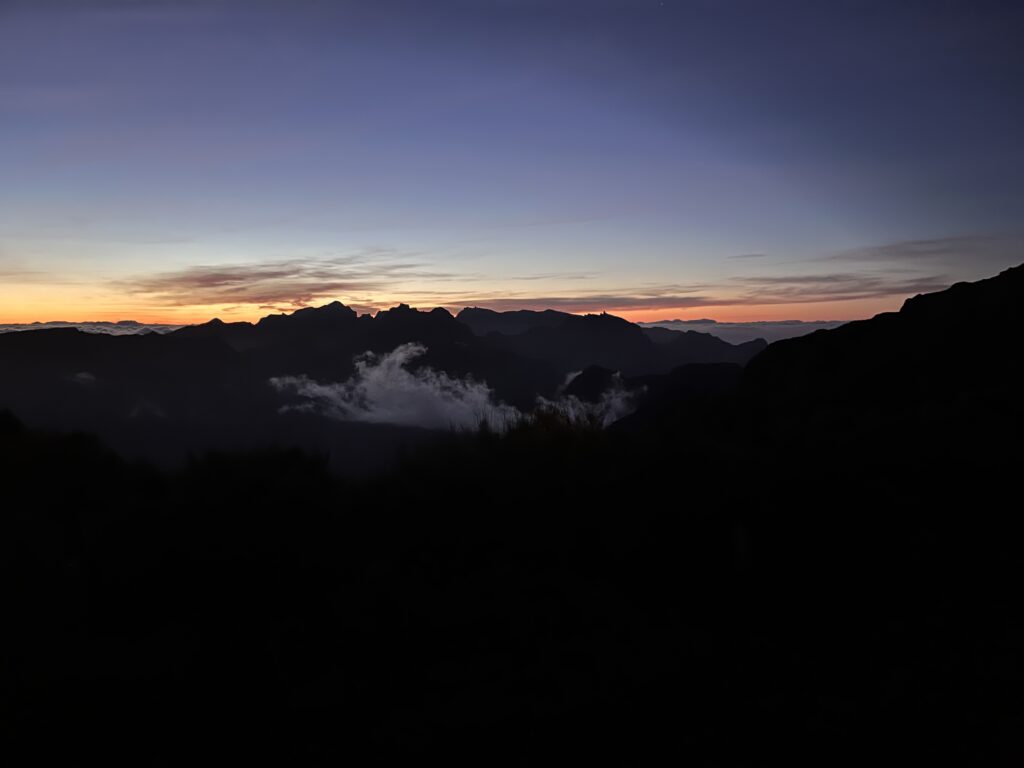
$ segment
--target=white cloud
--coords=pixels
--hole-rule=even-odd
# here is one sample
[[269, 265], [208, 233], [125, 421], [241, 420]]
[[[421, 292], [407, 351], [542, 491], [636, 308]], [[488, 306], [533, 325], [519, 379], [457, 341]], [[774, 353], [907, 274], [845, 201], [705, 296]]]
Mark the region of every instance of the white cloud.
[[[406, 343], [385, 354], [364, 353], [355, 360], [356, 371], [347, 381], [336, 383], [319, 383], [305, 376], [274, 377], [269, 382], [278, 392], [295, 394], [301, 401], [284, 406], [284, 410], [313, 411], [339, 420], [392, 424], [437, 429], [473, 430], [485, 423], [495, 431], [503, 431], [531, 417], [514, 407], [496, 401], [493, 392], [486, 383], [468, 377], [463, 379], [426, 367], [410, 370], [409, 365], [426, 352], [426, 347], [418, 343]], [[616, 376], [615, 383], [595, 403], [585, 402], [573, 396], [562, 396], [555, 400], [538, 399], [538, 410], [554, 411], [572, 422], [605, 427], [635, 409], [634, 397]]]
[[399, 346], [391, 352], [379, 355], [367, 352], [356, 359], [356, 372], [346, 382], [322, 384], [303, 376], [272, 378], [270, 384], [280, 391], [293, 393], [306, 400], [299, 407], [314, 409], [339, 420], [394, 424], [439, 429], [476, 429], [485, 420], [492, 428], [503, 430], [521, 418], [521, 413], [513, 407], [495, 402], [491, 389], [484, 383], [469, 378], [459, 379], [426, 367], [412, 371], [406, 366], [427, 351], [423, 344], [410, 343]]
[[74, 322], [55, 321], [51, 322], [39, 322], [28, 324], [0, 324], [0, 333], [17, 332], [58, 328], [76, 328], [82, 332], [111, 335], [135, 335], [152, 332], [161, 333], [168, 333], [181, 327], [180, 325], [152, 324], [129, 322], [118, 323], [101, 321], [91, 322]]
[[[601, 394], [600, 398], [595, 402], [584, 401], [573, 395], [563, 395], [553, 401], [538, 397], [538, 409], [556, 412], [572, 423], [585, 424], [604, 428], [633, 412], [637, 404], [637, 393], [626, 388], [617, 372], [613, 377], [611, 386]], [[567, 387], [581, 372], [575, 372], [568, 375], [563, 388]]]

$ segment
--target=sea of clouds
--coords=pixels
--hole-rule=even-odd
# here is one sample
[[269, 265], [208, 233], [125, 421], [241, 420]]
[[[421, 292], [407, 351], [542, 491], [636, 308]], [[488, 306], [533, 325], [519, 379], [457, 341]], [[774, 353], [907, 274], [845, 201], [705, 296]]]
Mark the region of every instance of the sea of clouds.
[[770, 343], [783, 339], [805, 335], [817, 330], [836, 328], [848, 321], [796, 321], [721, 322], [707, 319], [695, 320], [669, 320], [637, 323], [643, 327], [660, 327], [680, 331], [696, 331], [710, 334], [732, 344], [739, 344], [760, 338]]
[[315, 412], [337, 420], [392, 424], [444, 430], [474, 430], [485, 424], [492, 430], [501, 431], [528, 420], [541, 411], [558, 413], [570, 421], [604, 427], [630, 413], [635, 407], [634, 396], [624, 388], [619, 380], [595, 403], [584, 402], [575, 397], [562, 395], [553, 400], [539, 398], [535, 411], [529, 413], [497, 401], [488, 384], [470, 377], [460, 378], [428, 367], [410, 368], [410, 364], [426, 352], [426, 347], [418, 343], [406, 343], [385, 354], [364, 353], [355, 359], [356, 370], [347, 381], [323, 384], [304, 376], [274, 377], [269, 382], [277, 391], [297, 396], [297, 402], [284, 406], [283, 410]]
[[26, 324], [0, 324], [0, 333], [16, 332], [57, 328], [75, 328], [84, 332], [111, 335], [134, 335], [148, 333], [167, 333], [184, 327], [180, 325], [152, 324], [140, 323], [133, 321], [110, 322], [98, 321], [92, 322], [52, 321], [50, 322], [37, 322]]

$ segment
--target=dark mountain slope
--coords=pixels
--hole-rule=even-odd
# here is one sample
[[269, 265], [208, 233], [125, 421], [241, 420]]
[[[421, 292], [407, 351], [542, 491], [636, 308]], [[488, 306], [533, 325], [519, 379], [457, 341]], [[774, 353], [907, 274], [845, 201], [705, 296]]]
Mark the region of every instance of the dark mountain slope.
[[1024, 385], [1024, 356], [1020, 354], [1024, 317], [1024, 265], [982, 281], [958, 284], [945, 291], [909, 298], [900, 311], [774, 343], [745, 368], [742, 387], [746, 408], [764, 422], [761, 431], [781, 439], [799, 423], [803, 437], [835, 442], [850, 439], [880, 443], [875, 450], [885, 450], [884, 433], [906, 446], [908, 441], [929, 450], [948, 445], [950, 440], [974, 440], [984, 452], [1012, 445], [1016, 434], [1018, 452]]
[[645, 335], [658, 345], [663, 355], [675, 365], [684, 365], [694, 363], [730, 363], [744, 365], [767, 347], [767, 343], [761, 338], [735, 345], [725, 342], [711, 334], [695, 331], [679, 331], [661, 328], [643, 328]]
[[746, 386], [757, 393], [830, 401], [879, 399], [892, 400], [964, 393], [992, 387], [1005, 388], [1021, 376], [1020, 331], [1024, 321], [1024, 265], [1007, 270], [995, 277], [973, 283], [960, 283], [945, 291], [909, 298], [898, 313], [884, 313], [869, 320], [852, 322], [834, 330], [820, 330], [803, 337], [775, 342], [746, 369]]
[[[96, 754], [119, 764], [181, 764], [201, 755], [294, 765], [424, 763], [518, 765], [554, 761], [600, 765], [865, 766], [883, 756], [899, 765], [1020, 766], [1024, 707], [1024, 623], [1019, 616], [1024, 522], [1017, 509], [1022, 464], [1019, 413], [1020, 272], [909, 302], [903, 311], [766, 351], [746, 373], [736, 365], [694, 365], [634, 379], [658, 397], [610, 431], [569, 425], [553, 416], [505, 433], [461, 434], [430, 442], [380, 478], [333, 478], [320, 460], [289, 450], [205, 457], [172, 474], [124, 463], [88, 438], [41, 434], [0, 411], [0, 481], [9, 500], [0, 519], [0, 567], [9, 586], [6, 678], [0, 689], [7, 749], [16, 764], [76, 764]], [[3, 347], [6, 355], [68, 373], [48, 356], [54, 349], [100, 364], [111, 348], [71, 335]], [[589, 367], [568, 388], [592, 398], [617, 377], [612, 369]], [[999, 324], [991, 339], [975, 339], [957, 329], [963, 314]], [[965, 430], [980, 423], [988, 440], [972, 440]], [[232, 369], [240, 360], [211, 341]]]
[[652, 367], [658, 365], [655, 348], [638, 326], [611, 315], [565, 316], [559, 324], [548, 327], [535, 327], [515, 335], [493, 340], [527, 359], [549, 362], [565, 373], [579, 370], [590, 365], [596, 365], [620, 371], [627, 375], [643, 372], [653, 373]]
[[734, 346], [708, 334], [644, 328], [612, 315], [575, 315], [551, 312], [525, 312], [503, 313], [474, 309], [460, 312], [457, 319], [470, 324], [475, 330], [490, 329], [485, 340], [528, 359], [548, 363], [564, 374], [595, 365], [619, 371], [624, 375], [631, 376], [665, 373], [678, 366], [693, 363], [709, 363], [726, 362], [744, 364], [766, 346], [762, 340]]
[[477, 336], [485, 336], [490, 333], [505, 335], [516, 335], [535, 328], [553, 327], [561, 324], [571, 314], [552, 310], [537, 311], [523, 310], [500, 312], [484, 308], [469, 307], [462, 309], [455, 318], [469, 327]]
[[972, 460], [1002, 454], [1020, 455], [1024, 430], [1024, 357], [1018, 352], [1024, 328], [1024, 267], [1016, 267], [992, 278], [909, 299], [900, 311], [773, 343], [744, 368], [686, 365], [666, 376], [629, 377], [625, 383], [631, 389], [645, 388], [638, 411], [620, 422], [616, 428], [671, 444], [679, 433], [710, 448], [729, 451], [810, 451], [853, 462], [858, 451], [869, 452], [886, 461], [907, 460], [957, 452], [960, 443], [973, 445]]
[[[497, 400], [529, 411], [540, 397], [555, 398], [569, 373], [597, 364], [628, 375], [647, 375], [667, 371], [681, 362], [745, 359], [753, 352], [698, 334], [674, 334], [668, 343], [654, 344], [640, 327], [611, 315], [574, 316], [556, 312], [514, 314], [513, 320], [532, 326], [518, 334], [477, 336], [469, 326], [443, 309], [421, 312], [403, 304], [374, 316], [360, 315], [336, 301], [326, 306], [266, 317], [256, 323], [211, 321], [163, 335], [119, 337], [88, 334], [72, 329], [53, 329], [0, 335], [0, 403], [35, 427], [96, 432], [120, 451], [161, 461], [212, 448], [233, 449], [282, 442], [350, 457], [358, 446], [342, 444], [349, 439], [373, 444], [365, 435], [375, 427], [348, 424], [312, 425], [312, 418], [279, 412], [293, 400], [268, 385], [272, 377], [304, 376], [323, 383], [345, 382], [355, 372], [355, 360], [366, 352], [381, 355], [413, 342], [426, 350], [407, 365], [414, 370], [423, 366], [488, 384]], [[481, 312], [500, 326], [507, 314]], [[376, 430], [382, 434], [405, 434], [400, 430]]]

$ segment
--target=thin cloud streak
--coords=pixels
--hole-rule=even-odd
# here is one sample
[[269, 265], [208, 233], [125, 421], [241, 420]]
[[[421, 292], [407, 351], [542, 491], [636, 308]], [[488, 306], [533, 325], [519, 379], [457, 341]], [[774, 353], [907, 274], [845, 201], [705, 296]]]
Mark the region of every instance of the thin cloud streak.
[[847, 250], [822, 257], [822, 261], [834, 261], [876, 263], [880, 262], [898, 266], [904, 264], [919, 264], [923, 262], [950, 261], [962, 264], [964, 259], [974, 259], [988, 263], [1003, 263], [1008, 266], [1019, 262], [1024, 249], [1024, 234], [972, 234], [943, 238], [906, 240], [874, 246]]
[[579, 296], [528, 296], [497, 298], [483, 297], [468, 298], [462, 301], [447, 302], [442, 305], [454, 309], [470, 306], [486, 308], [498, 311], [554, 309], [574, 313], [611, 311], [624, 311], [640, 309], [667, 309], [718, 306], [730, 303], [729, 301], [699, 296], [685, 296], [669, 294], [656, 296], [632, 295], [595, 294]]
[[749, 304], [776, 304], [829, 302], [887, 298], [893, 296], [908, 296], [941, 290], [949, 286], [951, 281], [943, 276], [926, 276], [910, 278], [896, 278], [890, 275], [843, 273], [814, 275], [762, 276], [736, 278], [744, 288], [738, 303]]
[[[570, 312], [614, 312], [855, 301], [913, 295], [945, 288], [952, 282], [944, 275], [905, 276], [882, 269], [867, 273], [841, 272], [813, 275], [800, 274], [739, 276], [719, 283], [636, 285], [623, 291], [602, 290], [555, 292], [473, 290], [473, 285], [496, 282], [477, 274], [459, 274], [437, 270], [405, 253], [376, 249], [355, 254], [313, 259], [288, 259], [269, 262], [226, 265], [203, 265], [121, 281], [117, 286], [156, 305], [173, 307], [217, 305], [237, 309], [247, 306], [264, 310], [285, 311], [336, 298], [366, 311], [384, 308], [403, 300], [422, 306], [441, 306], [456, 309], [471, 305], [498, 310], [531, 309], [557, 309]], [[594, 280], [596, 276], [586, 273], [546, 273], [508, 277], [507, 283], [577, 282]]]
[[134, 294], [144, 296], [154, 303], [174, 307], [201, 305], [256, 305], [260, 307], [306, 307], [317, 300], [386, 290], [398, 283], [413, 280], [441, 281], [455, 279], [455, 275], [432, 269], [419, 262], [394, 259], [405, 254], [374, 251], [370, 253], [317, 259], [295, 259], [231, 265], [198, 265], [180, 270], [121, 281], [116, 286]]
[[11, 284], [34, 285], [46, 285], [87, 283], [86, 279], [62, 275], [49, 271], [17, 267], [0, 268], [0, 282]]
[[622, 311], [797, 304], [850, 301], [915, 295], [945, 289], [951, 282], [941, 275], [898, 280], [886, 275], [843, 274], [822, 275], [754, 276], [736, 278], [729, 284], [682, 290], [677, 286], [661, 291], [647, 291], [628, 294], [596, 293], [571, 296], [478, 296], [464, 303], [448, 302], [442, 305], [451, 307], [478, 306], [501, 311], [519, 309], [559, 309], [572, 312]]
[[[702, 283], [633, 283], [610, 289], [605, 278], [594, 272], [552, 271], [507, 276], [501, 282], [512, 290], [494, 290], [500, 279], [476, 273], [452, 272], [434, 268], [425, 254], [377, 247], [340, 255], [235, 264], [207, 264], [115, 282], [115, 287], [167, 309], [194, 306], [222, 306], [235, 311], [285, 311], [337, 299], [366, 313], [406, 301], [422, 307], [440, 306], [455, 310], [472, 305], [496, 310], [551, 309], [580, 313], [601, 311], [627, 313], [720, 307], [793, 305], [886, 300], [941, 290], [959, 278], [955, 270], [948, 271], [944, 259], [969, 251], [1010, 262], [1020, 238], [1001, 235], [972, 235], [928, 240], [911, 240], [831, 254], [806, 264], [845, 263], [851, 268], [821, 273], [749, 274]], [[765, 254], [751, 253], [729, 257], [739, 262], [758, 262]]]

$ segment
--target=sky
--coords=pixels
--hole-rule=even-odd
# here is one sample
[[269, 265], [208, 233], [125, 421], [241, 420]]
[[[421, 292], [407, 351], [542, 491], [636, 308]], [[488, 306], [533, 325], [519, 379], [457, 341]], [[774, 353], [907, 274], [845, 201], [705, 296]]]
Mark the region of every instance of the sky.
[[723, 321], [854, 319], [897, 308], [907, 296], [990, 275], [1024, 260], [1024, 98], [1024, 4], [1000, 2], [820, 2], [704, 0], [261, 1], [0, 0], [0, 322], [133, 319], [149, 323], [247, 319], [338, 299], [364, 312], [395, 305], [608, 311], [635, 320], [712, 318]]

